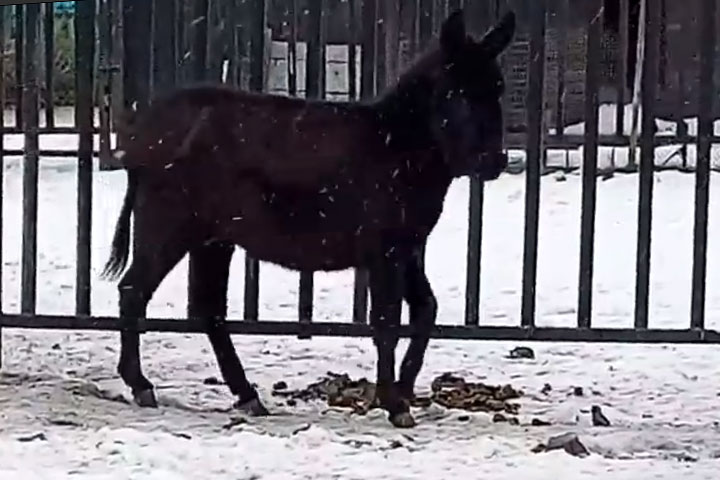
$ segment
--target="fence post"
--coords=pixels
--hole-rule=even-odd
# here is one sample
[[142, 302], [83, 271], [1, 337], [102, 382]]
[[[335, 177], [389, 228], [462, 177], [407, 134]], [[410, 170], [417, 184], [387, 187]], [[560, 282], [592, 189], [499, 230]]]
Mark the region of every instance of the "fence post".
[[288, 83], [288, 92], [290, 96], [297, 96], [298, 92], [297, 75], [297, 44], [298, 36], [299, 14], [299, 0], [289, 0], [290, 30], [290, 35], [288, 43], [287, 69]]
[[[251, 91], [260, 92], [264, 90], [265, 84], [264, 70], [265, 66], [265, 33], [267, 14], [267, 0], [251, 0], [248, 18], [250, 37], [250, 71], [249, 86]], [[248, 321], [257, 321], [259, 313], [259, 261], [246, 254], [245, 261], [244, 306], [244, 319]]]
[[525, 215], [522, 293], [521, 320], [523, 327], [534, 327], [535, 321], [538, 235], [540, 190], [540, 168], [545, 157], [543, 95], [544, 91], [545, 59], [546, 0], [535, 0], [529, 5], [530, 33], [530, 49], [528, 75], [528, 86], [526, 103], [528, 128], [527, 139], [527, 153]]
[[86, 0], [76, 4], [74, 21], [75, 25], [75, 57], [76, 75], [75, 88], [76, 92], [75, 121], [79, 131], [78, 163], [77, 232], [76, 309], [76, 315], [90, 315], [91, 305], [91, 249], [93, 154], [94, 92], [95, 26], [96, 0]]
[[54, 53], [55, 49], [54, 40], [54, 3], [44, 3], [44, 46], [45, 74], [45, 93], [44, 97], [45, 117], [46, 128], [51, 128], [55, 126], [54, 111]]
[[192, 18], [190, 22], [191, 26], [191, 51], [192, 59], [190, 68], [192, 81], [197, 82], [205, 80], [207, 75], [207, 55], [208, 33], [208, 25], [209, 5], [208, 0], [193, 0]]
[[616, 133], [618, 137], [624, 136], [625, 106], [626, 92], [627, 86], [629, 26], [629, 0], [619, 0], [619, 22], [618, 43], [616, 70], [617, 74], [616, 85], [617, 90], [616, 107]]
[[[6, 102], [5, 94], [6, 90], [4, 61], [0, 61], [0, 110], [3, 114], [0, 117], [0, 370], [2, 369], [3, 349], [3, 334], [2, 330], [4, 311], [2, 300], [3, 296], [3, 256], [4, 246], [3, 242], [4, 222], [4, 217], [3, 213], [4, 209], [4, 152], [5, 148], [4, 139], [4, 131], [5, 125], [4, 118], [4, 114]], [[6, 12], [8, 7], [4, 6], [0, 6], [0, 58], [4, 58], [6, 42], [5, 41]]]
[[[375, 95], [376, 81], [375, 83], [377, 43], [376, 27], [377, 13], [377, 0], [362, 0], [362, 14], [361, 65], [361, 87], [360, 95], [363, 100], [371, 99]], [[367, 323], [369, 275], [367, 269], [356, 269], [354, 281], [353, 310], [353, 323]]]
[[714, 132], [713, 120], [715, 96], [713, 91], [715, 70], [717, 32], [716, 34], [717, 0], [702, 0], [700, 46], [700, 78], [696, 176], [693, 264], [691, 310], [691, 329], [705, 329], [705, 297], [707, 261], [707, 241], [709, 186], [712, 140]]
[[660, 19], [660, 0], [645, 0], [646, 10], [646, 27], [645, 52], [642, 65], [641, 94], [642, 114], [640, 146], [641, 150], [640, 163], [638, 227], [637, 239], [635, 329], [647, 329], [648, 323], [649, 289], [651, 250], [652, 205], [654, 166], [655, 108], [657, 86], [658, 70]]
[[151, 84], [151, 72], [152, 68], [150, 50], [152, 43], [152, 2], [148, 1], [133, 2], [129, 1], [122, 2], [123, 10], [123, 51], [124, 55], [123, 68], [123, 87], [125, 108], [132, 108], [135, 102], [138, 110], [144, 109], [150, 100]]
[[591, 328], [593, 271], [595, 232], [598, 146], [599, 83], [603, 8], [600, 0], [591, 0], [594, 8], [591, 12], [587, 29], [587, 53], [585, 87], [585, 137], [582, 177], [582, 206], [581, 221], [578, 311], [577, 328]]
[[15, 7], [15, 87], [16, 94], [15, 99], [15, 125], [20, 128], [23, 124], [23, 111], [22, 107], [23, 103], [24, 65], [23, 59], [24, 55], [24, 47], [25, 43], [24, 38], [25, 34], [24, 15], [24, 5], [16, 4]]
[[34, 315], [36, 308], [37, 241], [39, 147], [39, 107], [38, 68], [40, 3], [25, 5], [22, 65], [23, 75], [22, 104], [22, 126], [24, 134], [23, 202], [22, 246], [22, 275], [21, 312], [26, 315]]
[[[315, 0], [309, 6], [309, 23], [306, 59], [306, 82], [305, 97], [311, 100], [317, 100], [325, 97], [326, 92], [323, 72], [326, 67], [324, 60], [325, 40], [325, 31], [324, 10], [327, 3], [323, 0]], [[313, 272], [300, 272], [298, 313], [299, 321], [304, 324], [312, 322], [313, 308], [313, 293], [314, 281]], [[309, 335], [300, 334], [299, 339], [310, 339]]]
[[[466, 263], [465, 319], [465, 326], [479, 326], [480, 306], [481, 267], [484, 199], [484, 183], [478, 175], [472, 175], [470, 179], [470, 189], [468, 211], [468, 229]], [[491, 18], [481, 18], [480, 16], [490, 17], [482, 14], [490, 12], [480, 9], [481, 4], [477, 1], [466, 6], [466, 19], [471, 26], [473, 33], [480, 30], [479, 26], [490, 23]], [[497, 21], [497, 11], [495, 15]]]
[[98, 79], [96, 87], [96, 100], [99, 110], [99, 170], [111, 170], [119, 167], [119, 162], [115, 162], [111, 153], [110, 131], [112, 102], [112, 74], [113, 70], [112, 63], [112, 19], [113, 15], [109, 0], [99, 0], [98, 23]]
[[348, 7], [349, 11], [348, 16], [348, 32], [349, 36], [348, 47], [348, 96], [350, 101], [354, 101], [357, 100], [358, 85], [357, 82], [357, 43], [358, 31], [357, 10], [357, 0], [348, 0]]
[[152, 86], [153, 96], [160, 92], [166, 92], [175, 86], [177, 77], [176, 38], [176, 30], [177, 0], [153, 0], [153, 63]]

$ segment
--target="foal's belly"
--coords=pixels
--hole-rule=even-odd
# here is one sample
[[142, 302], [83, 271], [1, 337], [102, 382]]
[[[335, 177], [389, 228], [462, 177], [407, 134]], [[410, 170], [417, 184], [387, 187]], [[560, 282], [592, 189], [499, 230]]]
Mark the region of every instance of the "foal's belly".
[[262, 261], [273, 263], [293, 270], [316, 271], [337, 271], [359, 266], [362, 262], [362, 253], [358, 240], [354, 235], [342, 233], [285, 235], [279, 234], [253, 235], [252, 231], [244, 231], [234, 235], [232, 240], [252, 257]]

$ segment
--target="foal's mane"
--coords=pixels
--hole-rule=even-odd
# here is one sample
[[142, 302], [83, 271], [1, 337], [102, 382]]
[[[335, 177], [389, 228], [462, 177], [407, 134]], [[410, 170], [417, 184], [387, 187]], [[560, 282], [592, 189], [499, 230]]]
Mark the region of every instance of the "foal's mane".
[[411, 63], [398, 77], [396, 81], [377, 96], [375, 101], [379, 103], [398, 92], [400, 90], [415, 83], [420, 80], [426, 78], [436, 69], [441, 65], [443, 55], [437, 39], [433, 39], [422, 53], [415, 59]]

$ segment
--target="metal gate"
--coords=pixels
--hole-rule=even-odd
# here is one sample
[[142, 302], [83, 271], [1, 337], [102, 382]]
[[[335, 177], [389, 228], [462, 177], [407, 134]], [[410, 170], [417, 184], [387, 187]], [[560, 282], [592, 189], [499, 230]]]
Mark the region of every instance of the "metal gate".
[[[602, 86], [603, 38], [607, 31], [604, 6], [609, 0], [590, 0], [580, 24], [584, 46], [583, 116], [586, 122], [585, 136], [566, 135], [560, 127], [551, 136], [546, 111], [552, 104], [555, 126], [563, 127], [564, 91], [570, 68], [566, 34], [546, 42], [547, 25], [579, 21], [566, 0], [548, 5], [547, 0], [492, 1], [488, 0], [414, 0], [406, 2], [383, 2], [376, 0], [85, 0], [75, 3], [74, 12], [55, 12], [50, 3], [2, 7], [0, 33], [4, 59], [10, 44], [14, 49], [14, 85], [7, 86], [6, 62], [0, 62], [1, 102], [17, 105], [15, 126], [6, 126], [0, 114], [2, 134], [23, 133], [25, 146], [21, 151], [6, 149], [0, 135], [1, 162], [9, 155], [23, 155], [21, 314], [0, 313], [0, 335], [3, 328], [116, 330], [119, 320], [91, 315], [90, 248], [93, 157], [99, 157], [102, 169], [114, 168], [110, 149], [115, 114], [134, 104], [143, 109], [154, 93], [195, 81], [222, 81], [256, 91], [267, 89], [268, 42], [278, 38], [288, 43], [288, 94], [321, 99], [326, 93], [325, 51], [328, 22], [343, 22], [347, 45], [349, 86], [343, 97], [353, 100], [372, 98], [414, 54], [426, 46], [449, 10], [463, 4], [475, 33], [482, 33], [509, 3], [519, 14], [520, 30], [513, 48], [503, 61], [513, 100], [505, 103], [507, 117], [521, 104], [524, 126], [507, 134], [508, 147], [524, 149], [527, 153], [521, 323], [513, 327], [483, 326], [480, 303], [483, 205], [484, 187], [479, 179], [471, 179], [464, 325], [438, 325], [433, 336], [451, 339], [545, 340], [593, 342], [720, 343], [720, 333], [706, 329], [704, 318], [710, 156], [712, 144], [720, 142], [713, 132], [718, 33], [716, 0], [695, 0], [698, 25], [683, 25], [698, 30], [697, 43], [686, 48], [698, 54], [698, 135], [655, 136], [653, 111], [658, 99], [662, 0], [646, 1], [645, 53], [642, 65], [642, 132], [640, 136], [639, 193], [634, 329], [594, 329], [591, 315], [598, 146], [628, 146], [631, 140], [619, 128], [615, 135], [598, 134], [599, 95]], [[691, 312], [686, 330], [648, 329], [651, 228], [655, 147], [666, 144], [698, 144]], [[573, 148], [583, 145], [581, 244], [576, 328], [536, 328], [535, 290], [537, 267], [540, 178], [558, 167], [546, 163], [547, 148]], [[67, 155], [66, 151], [40, 150], [39, 135], [47, 133], [73, 133], [78, 135], [77, 248], [75, 316], [36, 315], [38, 166], [43, 157]], [[298, 322], [258, 319], [259, 262], [246, 257], [243, 318], [229, 321], [231, 334], [318, 336], [367, 336], [367, 275], [356, 271], [352, 320], [339, 323], [313, 322], [313, 274], [299, 274]], [[75, 127], [54, 126], [54, 23], [59, 15], [70, 15], [74, 31]], [[620, 30], [615, 65], [624, 72], [630, 47], [627, 32], [631, 0], [615, 0], [620, 6]], [[146, 319], [141, 323], [144, 331], [203, 332], [201, 325], [184, 319]], [[307, 43], [305, 91], [300, 93], [296, 64], [299, 38]], [[616, 104], [625, 105], [629, 96], [619, 75]], [[40, 128], [40, 102], [45, 103], [46, 123]], [[94, 123], [93, 108], [99, 107], [99, 124]], [[93, 135], [100, 137], [99, 150], [94, 150]], [[356, 71], [356, 58], [360, 57], [360, 72]], [[270, 32], [270, 24], [283, 26]], [[525, 61], [523, 72], [516, 67]]]

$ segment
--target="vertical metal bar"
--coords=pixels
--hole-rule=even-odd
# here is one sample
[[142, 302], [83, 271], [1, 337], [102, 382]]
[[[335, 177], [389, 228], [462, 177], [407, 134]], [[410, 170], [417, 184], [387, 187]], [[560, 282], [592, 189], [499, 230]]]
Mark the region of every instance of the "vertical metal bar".
[[[110, 78], [111, 103], [112, 107], [111, 114], [111, 120], [114, 126], [118, 124], [119, 117], [125, 110], [127, 103], [125, 99], [125, 65], [126, 59], [124, 41], [124, 15], [123, 11], [122, 0], [107, 0], [110, 13], [110, 42], [111, 46], [110, 57], [110, 64], [116, 70]], [[122, 145], [123, 139], [121, 135], [117, 135], [117, 141], [118, 145]]]
[[378, 1], [376, 4], [376, 20], [375, 25], [376, 32], [375, 55], [375, 80], [376, 84], [375, 89], [375, 93], [377, 94], [383, 91], [385, 87], [387, 78], [386, 67], [386, 45], [385, 41], [386, 35], [386, 14], [385, 3]]
[[229, 0], [212, 0], [209, 2], [208, 19], [208, 62], [206, 76], [207, 79], [213, 82], [220, 82], [222, 74], [222, 67], [224, 50], [223, 48], [224, 26], [221, 22], [223, 5]]
[[54, 127], [54, 54], [55, 50], [54, 23], [54, 3], [49, 2], [44, 4], [44, 35], [45, 85], [44, 99], [45, 107], [45, 124], [48, 129]]
[[[470, 181], [469, 208], [468, 235], [467, 240], [465, 308], [465, 325], [470, 326], [479, 326], [480, 294], [480, 277], [484, 194], [484, 183], [476, 176], [471, 176]], [[484, 0], [471, 2], [465, 2], [466, 18], [470, 32], [477, 35], [483, 30], [482, 25], [489, 18], [484, 18], [483, 10], [486, 6]]]
[[176, 0], [153, 0], [153, 65], [152, 88], [153, 95], [166, 92], [174, 87], [176, 83], [176, 69], [177, 65], [176, 52], [176, 25], [173, 20], [176, 16]]
[[25, 43], [24, 39], [25, 33], [24, 14], [24, 5], [16, 4], [15, 7], [15, 82], [16, 94], [15, 103], [16, 107], [15, 111], [16, 115], [15, 125], [19, 127], [23, 125], [23, 111], [22, 104], [24, 79], [23, 74], [24, 64], [23, 60], [24, 52], [23, 52]]
[[322, 60], [322, 49], [324, 48], [323, 27], [323, 10], [325, 6], [325, 0], [315, 0], [309, 4], [308, 15], [309, 19], [307, 31], [308, 38], [307, 45], [306, 68], [306, 97], [315, 100], [322, 98], [321, 86], [321, 71], [324, 67]]
[[528, 128], [527, 139], [527, 153], [524, 246], [522, 292], [521, 322], [523, 327], [534, 327], [535, 321], [538, 236], [540, 189], [540, 167], [545, 156], [544, 137], [544, 123], [543, 101], [545, 62], [546, 0], [535, 0], [528, 6], [530, 23], [530, 49], [528, 75], [528, 87], [526, 103]]
[[[207, 77], [208, 28], [209, 18], [209, 4], [208, 0], [193, 0], [192, 5], [192, 15], [190, 21], [190, 56], [187, 71], [190, 78], [185, 79], [188, 81], [199, 83], [204, 81]], [[193, 295], [189, 289], [191, 284], [190, 280], [193, 276], [196, 268], [196, 260], [190, 254], [188, 264], [188, 296]], [[163, 60], [160, 60], [159, 68], [163, 68]], [[167, 53], [167, 45], [162, 49]]]
[[[361, 99], [368, 100], [375, 96], [376, 55], [377, 37], [376, 33], [377, 5], [376, 0], [362, 0], [362, 14], [361, 65]], [[367, 323], [369, 275], [365, 269], [355, 269], [353, 305], [353, 323]]]
[[616, 66], [617, 75], [616, 84], [616, 117], [615, 121], [616, 125], [616, 136], [623, 136], [624, 132], [626, 91], [628, 66], [629, 30], [629, 11], [630, 5], [629, 0], [619, 0], [619, 27], [618, 46], [616, 54], [617, 61]]
[[151, 62], [152, 26], [152, 2], [146, 1], [138, 2], [122, 1], [123, 13], [123, 27], [122, 31], [123, 39], [123, 85], [125, 109], [130, 108], [136, 101], [138, 110], [145, 108], [150, 101], [152, 67]]
[[384, 64], [385, 86], [393, 84], [397, 79], [400, 62], [400, 27], [401, 23], [399, 3], [393, 2], [385, 2], [384, 7], [384, 20], [383, 24], [384, 30]]
[[691, 329], [701, 329], [705, 328], [705, 296], [707, 261], [707, 236], [710, 168], [713, 130], [713, 119], [715, 96], [713, 90], [716, 57], [715, 48], [717, 41], [716, 23], [717, 19], [717, 0], [703, 0], [702, 4], [700, 44], [700, 74], [696, 182], [692, 287], [691, 310]]
[[[186, 13], [187, 0], [177, 0], [175, 23], [176, 45], [176, 58], [177, 62], [176, 71], [176, 85], [183, 85], [187, 80], [186, 60], [185, 55], [187, 51], [187, 38], [186, 31], [187, 27], [186, 22], [187, 18]], [[236, 2], [239, 0], [234, 0], [232, 1]]]
[[111, 110], [112, 104], [112, 73], [114, 69], [112, 62], [112, 13], [110, 0], [99, 0], [98, 25], [98, 79], [96, 89], [99, 106], [99, 121], [100, 125], [99, 140], [99, 164], [100, 170], [110, 170], [119, 166], [111, 154], [110, 133]]
[[[315, 101], [325, 96], [322, 71], [325, 67], [323, 51], [325, 47], [324, 16], [325, 0], [317, 0], [309, 4], [308, 38], [306, 62], [306, 98]], [[313, 305], [313, 295], [314, 279], [313, 272], [301, 272], [299, 282], [299, 293], [298, 316], [301, 323], [312, 323]]]
[[433, 17], [433, 33], [439, 35], [441, 25], [444, 20], [447, 16], [447, 0], [434, 0], [434, 11], [435, 13]]
[[38, 183], [39, 141], [38, 134], [39, 127], [38, 62], [40, 4], [27, 4], [25, 8], [24, 25], [25, 29], [23, 47], [23, 75], [22, 112], [24, 139], [23, 196], [22, 255], [21, 310], [23, 314], [34, 314], [36, 309], [37, 247]]
[[660, 0], [646, 0], [646, 39], [644, 60], [642, 66], [641, 92], [642, 116], [640, 145], [641, 149], [641, 156], [639, 190], [638, 232], [637, 239], [635, 329], [646, 329], [648, 325], [649, 291], [651, 247], [652, 205], [654, 165], [655, 108], [658, 73], [660, 5]]
[[377, 45], [377, 0], [362, 0], [362, 33], [361, 46], [362, 50], [361, 63], [361, 98], [368, 99], [374, 97], [376, 90], [376, 84], [375, 79], [376, 71]]
[[348, 95], [350, 100], [353, 101], [357, 100], [358, 95], [357, 74], [357, 57], [358, 23], [356, 13], [357, 5], [357, 0], [348, 0], [348, 6], [349, 10], [348, 23], [349, 40], [348, 45]]
[[[252, 91], [261, 92], [264, 88], [264, 73], [265, 29], [267, 14], [266, 0], [252, 0], [249, 18], [250, 46], [250, 75], [249, 86]], [[245, 263], [244, 308], [244, 319], [250, 321], [257, 321], [258, 317], [259, 289], [259, 262], [246, 254]]]
[[238, 73], [238, 68], [237, 35], [237, 30], [236, 25], [240, 10], [238, 0], [230, 0], [225, 20], [226, 53], [226, 59], [228, 62], [228, 70], [225, 82], [232, 85], [237, 85]]
[[479, 322], [481, 250], [482, 240], [482, 224], [484, 197], [484, 184], [478, 176], [472, 176], [470, 182], [469, 215], [467, 257], [466, 263], [465, 324], [469, 326], [477, 326]]
[[401, 4], [401, 22], [403, 22], [405, 18], [409, 18], [410, 24], [407, 33], [407, 37], [409, 42], [408, 49], [408, 53], [401, 63], [401, 68], [403, 69], [413, 62], [418, 52], [419, 40], [419, 0], [410, 0], [404, 4]]
[[192, 61], [191, 74], [193, 82], [200, 82], [205, 80], [207, 76], [208, 23], [209, 5], [208, 0], [194, 0], [193, 5], [193, 18], [191, 19], [192, 31]]
[[77, 234], [76, 299], [76, 315], [90, 315], [91, 305], [91, 248], [93, 141], [94, 73], [96, 0], [85, 0], [76, 4], [74, 19], [75, 29], [75, 65], [76, 73], [75, 86], [76, 94], [75, 117], [79, 133], [78, 161]]
[[[3, 278], [4, 252], [3, 234], [4, 230], [4, 160], [4, 137], [5, 129], [4, 114], [0, 114], [0, 369], [2, 369], [3, 348], [2, 327], [2, 317], [4, 310], [2, 301], [4, 286]], [[5, 6], [0, 6], [0, 58], [5, 58], [5, 53], [6, 13], [9, 8]], [[5, 75], [5, 62], [0, 60], [0, 112], [4, 113], [6, 102], [5, 94], [6, 90]]]
[[426, 48], [433, 35], [434, 13], [434, 0], [419, 0], [420, 4], [419, 9], [420, 9], [418, 22], [419, 28], [419, 41], [421, 50]]
[[594, 243], [596, 204], [597, 172], [598, 146], [599, 82], [603, 9], [600, 0], [593, 0], [593, 8], [587, 31], [587, 54], [585, 88], [585, 120], [586, 124], [582, 179], [582, 202], [580, 248], [579, 290], [577, 324], [579, 328], [591, 328]]
[[290, 96], [296, 96], [298, 92], [297, 81], [297, 46], [298, 20], [299, 9], [298, 0], [289, 0], [290, 32], [290, 36], [288, 44], [288, 59], [287, 63], [288, 85], [288, 91]]
[[557, 60], [558, 67], [557, 74], [557, 92], [555, 102], [556, 107], [555, 116], [555, 121], [556, 135], [562, 136], [564, 132], [565, 96], [565, 81], [567, 57], [567, 48], [568, 44], [567, 31], [568, 20], [569, 0], [560, 0], [558, 4], [557, 25], [558, 43], [557, 47], [558, 51]]

